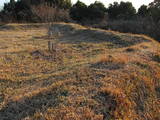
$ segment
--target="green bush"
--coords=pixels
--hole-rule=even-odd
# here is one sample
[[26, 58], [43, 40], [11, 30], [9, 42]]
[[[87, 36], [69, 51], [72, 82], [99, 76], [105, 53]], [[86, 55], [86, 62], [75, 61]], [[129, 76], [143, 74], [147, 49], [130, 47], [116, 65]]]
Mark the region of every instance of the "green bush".
[[95, 3], [88, 5], [90, 6], [85, 5], [85, 3], [79, 1], [74, 5], [73, 6], [70, 11], [70, 15], [72, 19], [77, 21], [80, 22], [91, 20], [92, 21], [94, 20], [95, 22], [98, 18], [100, 20], [104, 19], [107, 10], [103, 4], [103, 3], [96, 1]]

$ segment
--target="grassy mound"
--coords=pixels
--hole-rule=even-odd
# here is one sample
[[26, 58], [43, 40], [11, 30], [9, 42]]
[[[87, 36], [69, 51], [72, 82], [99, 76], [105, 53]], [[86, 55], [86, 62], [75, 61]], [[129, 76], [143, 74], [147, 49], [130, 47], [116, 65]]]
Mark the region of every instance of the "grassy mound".
[[[0, 120], [22, 120], [26, 119], [33, 120], [39, 120], [43, 119], [50, 120], [114, 120], [118, 119], [123, 120], [159, 120], [160, 106], [160, 56], [160, 44], [148, 37], [143, 35], [126, 34], [112, 31], [107, 31], [99, 29], [89, 28], [75, 24], [65, 23], [55, 23], [50, 26], [49, 30], [53, 33], [49, 38], [48, 33], [48, 24], [14, 24], [4, 25], [0, 27], [0, 87]], [[56, 47], [51, 51], [48, 47], [48, 41], [55, 43]], [[59, 32], [59, 35], [55, 34], [55, 30]]]

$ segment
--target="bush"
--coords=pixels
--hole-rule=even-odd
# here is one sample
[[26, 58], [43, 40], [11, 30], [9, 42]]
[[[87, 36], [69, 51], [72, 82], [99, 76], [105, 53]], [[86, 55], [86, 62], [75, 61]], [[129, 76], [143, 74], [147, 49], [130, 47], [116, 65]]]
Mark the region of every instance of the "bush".
[[46, 5], [42, 4], [41, 5], [33, 6], [32, 7], [32, 12], [37, 15], [41, 22], [53, 22], [62, 21], [69, 22], [70, 20], [69, 11], [67, 10], [61, 9]]
[[155, 23], [152, 19], [147, 18], [143, 18], [139, 17], [139, 18], [131, 20], [112, 20], [112, 21], [110, 20], [105, 24], [103, 26], [100, 24], [95, 27], [98, 27], [104, 29], [108, 29], [121, 32], [128, 33], [143, 34], [147, 35], [154, 38], [155, 39], [159, 41], [160, 41], [160, 28], [156, 26], [160, 26], [160, 21], [159, 23]]
[[120, 20], [109, 22], [108, 23], [107, 28], [111, 28], [110, 29], [122, 32], [131, 33], [141, 34], [145, 34], [150, 36], [160, 41], [159, 39], [160, 37], [160, 28], [156, 27], [157, 26], [160, 24], [156, 23], [152, 22], [154, 21], [148, 21], [144, 19], [142, 20]]
[[3, 21], [8, 22], [43, 22], [60, 21], [68, 21], [69, 17], [68, 7], [69, 9], [71, 6], [71, 1], [69, 0], [51, 0], [53, 1], [48, 0], [44, 1], [45, 0], [19, 0], [16, 2], [13, 0], [9, 1], [11, 2], [5, 4], [3, 9], [2, 12], [2, 17], [1, 17]]
[[5, 22], [36, 22], [38, 19], [36, 15], [32, 13], [34, 12], [31, 11], [31, 5], [30, 7], [27, 3], [26, 5], [26, 2], [21, 0], [22, 1], [13, 2], [13, 1], [9, 3], [4, 4], [4, 7], [2, 11], [2, 20]]

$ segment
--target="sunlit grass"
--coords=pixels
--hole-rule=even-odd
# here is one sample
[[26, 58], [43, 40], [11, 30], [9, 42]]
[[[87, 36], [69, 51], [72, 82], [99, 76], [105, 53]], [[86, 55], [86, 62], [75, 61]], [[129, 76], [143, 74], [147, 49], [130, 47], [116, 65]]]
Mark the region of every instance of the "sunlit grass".
[[[143, 35], [125, 34], [117, 32], [83, 27], [79, 25], [62, 23], [55, 23], [56, 27], [64, 27], [64, 29], [72, 28], [72, 32], [68, 31], [64, 31], [68, 34], [63, 34], [59, 37], [55, 38], [54, 36], [50, 38], [47, 36], [48, 25], [44, 24], [9, 24], [5, 26], [5, 29], [0, 30], [0, 113], [0, 119], [7, 119], [12, 120], [23, 119], [40, 120], [38, 119], [55, 120], [104, 120], [102, 119], [110, 120], [114, 119], [131, 120], [137, 119], [142, 120], [151, 119], [160, 119], [159, 114], [160, 107], [158, 106], [159, 102], [160, 75], [159, 54], [160, 49], [159, 44], [152, 39]], [[58, 42], [58, 46], [59, 51], [53, 53], [48, 50], [48, 42], [49, 40], [53, 42]]]

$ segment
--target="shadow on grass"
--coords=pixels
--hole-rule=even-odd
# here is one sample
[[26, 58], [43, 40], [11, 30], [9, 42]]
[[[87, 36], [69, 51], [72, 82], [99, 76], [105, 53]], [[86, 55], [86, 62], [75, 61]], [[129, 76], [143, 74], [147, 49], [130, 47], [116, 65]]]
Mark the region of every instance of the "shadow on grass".
[[60, 96], [66, 96], [68, 95], [68, 91], [62, 88], [60, 90], [56, 90], [55, 88], [48, 91], [44, 90], [37, 94], [32, 96], [24, 96], [24, 97], [20, 99], [15, 101], [11, 101], [6, 104], [0, 111], [0, 119], [3, 120], [20, 120], [24, 118], [29, 116], [33, 116], [35, 112], [41, 111], [42, 112], [46, 110], [47, 108], [52, 107], [56, 107], [59, 103], [63, 102], [60, 98]]
[[18, 28], [24, 30], [36, 28], [34, 29], [38, 28], [36, 29], [42, 28], [46, 28], [46, 24], [18, 24], [16, 25], [15, 23], [15, 25], [4, 23], [0, 23], [0, 31], [7, 30], [16, 30]]
[[13, 26], [5, 24], [0, 24], [0, 31], [7, 30], [14, 30], [15, 28]]
[[129, 35], [127, 33], [126, 35], [122, 33], [116, 33], [108, 31], [94, 30], [90, 29], [86, 29], [84, 30], [77, 30], [75, 33], [62, 36], [60, 39], [60, 41], [70, 43], [74, 43], [72, 44], [78, 43], [78, 44], [82, 42], [87, 43], [98, 43], [107, 42], [111, 43], [116, 46], [118, 47], [116, 48], [128, 47], [134, 45], [139, 44], [143, 42], [150, 42], [150, 40], [148, 40], [142, 37]]

